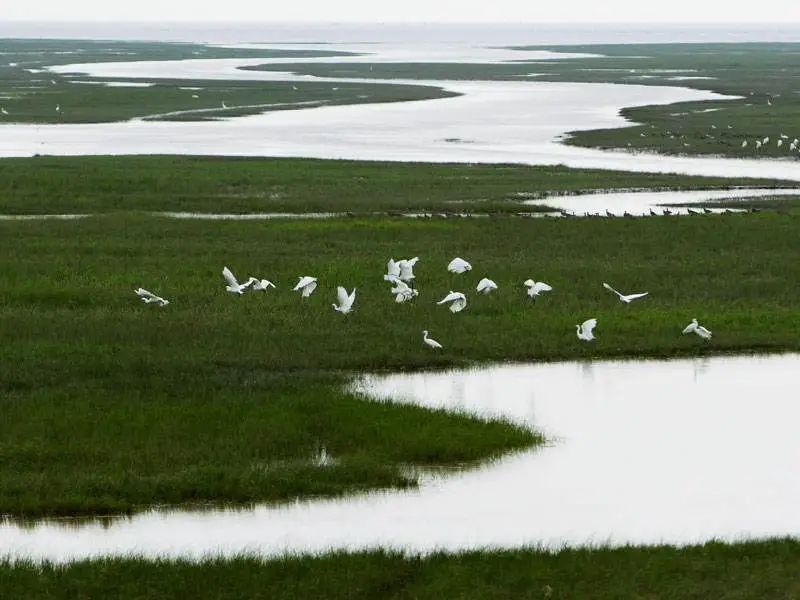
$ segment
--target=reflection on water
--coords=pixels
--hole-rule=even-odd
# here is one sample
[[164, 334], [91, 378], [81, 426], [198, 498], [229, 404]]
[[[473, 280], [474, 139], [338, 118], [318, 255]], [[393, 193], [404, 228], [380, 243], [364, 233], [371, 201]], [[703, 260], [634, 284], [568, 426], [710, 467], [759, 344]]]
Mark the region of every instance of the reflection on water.
[[[717, 200], [752, 198], [760, 198], [789, 195], [794, 196], [800, 195], [800, 188], [770, 189], [755, 189], [738, 188], [726, 190], [662, 191], [634, 191], [587, 193], [575, 195], [560, 195], [525, 201], [526, 205], [542, 205], [555, 208], [577, 216], [608, 216], [607, 211], [614, 216], [622, 216], [626, 213], [633, 216], [647, 216], [653, 214], [660, 215], [664, 214], [685, 215], [690, 213], [689, 207], [671, 206], [675, 204], [701, 204]], [[710, 212], [718, 213], [729, 211], [725, 208], [709, 208]], [[694, 212], [701, 212], [696, 209], [690, 209]], [[730, 209], [731, 213], [738, 209]]]
[[353, 384], [354, 390], [380, 400], [462, 411], [484, 418], [502, 418], [543, 431], [551, 441], [547, 446], [508, 456], [480, 468], [426, 477], [418, 490], [361, 494], [348, 499], [314, 500], [242, 510], [184, 511], [152, 511], [108, 523], [89, 521], [73, 527], [56, 520], [23, 527], [8, 523], [0, 525], [0, 555], [62, 561], [94, 556], [130, 554], [195, 558], [247, 552], [267, 556], [290, 552], [319, 552], [331, 549], [398, 548], [413, 552], [475, 548], [641, 543], [691, 543], [716, 538], [729, 540], [755, 536], [800, 535], [800, 478], [796, 477], [800, 454], [800, 436], [795, 432], [800, 410], [794, 375], [800, 365], [800, 354], [763, 357], [727, 357], [666, 361], [618, 361], [496, 366], [470, 370], [365, 376]]

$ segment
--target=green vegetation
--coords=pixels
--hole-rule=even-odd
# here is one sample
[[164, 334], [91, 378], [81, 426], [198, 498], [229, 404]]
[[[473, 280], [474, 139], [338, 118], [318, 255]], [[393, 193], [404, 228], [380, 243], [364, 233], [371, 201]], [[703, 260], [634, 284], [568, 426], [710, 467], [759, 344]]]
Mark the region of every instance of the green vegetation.
[[61, 599], [108, 597], [147, 599], [188, 598], [198, 599], [280, 599], [284, 598], [365, 599], [377, 598], [396, 599], [438, 598], [603, 599], [634, 598], [742, 600], [756, 598], [795, 598], [800, 596], [800, 580], [797, 576], [800, 543], [791, 539], [728, 545], [713, 543], [681, 549], [667, 547], [565, 550], [554, 553], [531, 550], [467, 553], [456, 555], [437, 554], [424, 558], [381, 552], [286, 558], [266, 562], [250, 558], [205, 561], [201, 563], [116, 559], [80, 562], [66, 567], [0, 564], [0, 588], [8, 598]]
[[[800, 136], [800, 96], [797, 92], [797, 81], [800, 76], [800, 43], [714, 43], [710, 44], [644, 44], [553, 46], [521, 46], [518, 50], [547, 50], [558, 52], [599, 54], [603, 56], [500, 64], [431, 64], [419, 63], [397, 64], [369, 63], [367, 56], [363, 63], [266, 65], [255, 68], [266, 70], [289, 70], [299, 73], [333, 77], [508, 80], [550, 81], [678, 86], [711, 91], [741, 98], [624, 109], [623, 115], [640, 125], [625, 128], [574, 133], [569, 143], [591, 147], [632, 149], [673, 154], [721, 155], [735, 157], [780, 157], [798, 160], [800, 153], [789, 151], [789, 143]], [[757, 152], [754, 141], [771, 137], [769, 144]], [[790, 137], [779, 149], [777, 143], [781, 132]], [[740, 148], [743, 140], [748, 140], [748, 148]]]
[[[179, 221], [130, 211], [73, 221], [0, 222], [0, 362], [11, 367], [0, 370], [0, 512], [21, 515], [78, 513], [133, 509], [146, 503], [245, 502], [390, 485], [414, 485], [403, 476], [403, 464], [451, 464], [481, 459], [537, 442], [536, 436], [507, 425], [484, 423], [407, 408], [368, 405], [341, 391], [349, 374], [370, 370], [466, 365], [484, 361], [632, 356], [668, 356], [800, 348], [800, 275], [797, 218], [773, 213], [671, 219], [565, 220], [484, 219], [428, 220], [349, 218], [319, 221], [227, 222]], [[395, 305], [381, 276], [387, 257], [421, 256], [417, 271], [420, 296], [410, 305]], [[471, 299], [466, 312], [456, 315], [433, 303], [451, 289], [469, 290], [486, 274], [501, 285], [497, 295]], [[274, 292], [233, 297], [224, 291], [220, 271], [225, 264], [237, 274], [267, 276], [280, 286]], [[344, 317], [331, 310], [334, 287], [340, 284], [359, 288], [355, 313]], [[649, 289], [651, 297], [633, 306], [623, 306], [599, 285], [604, 279], [623, 289]], [[519, 285], [529, 275], [549, 281], [556, 291], [532, 305]], [[695, 315], [716, 333], [711, 345], [679, 334], [680, 329]], [[586, 345], [575, 340], [574, 323], [591, 315], [599, 318], [598, 341]], [[298, 275], [317, 275], [321, 288], [305, 302], [289, 291]], [[140, 284], [172, 301], [165, 309], [140, 304], [131, 291]], [[449, 276], [443, 267], [456, 254], [471, 260], [476, 270], [465, 276]], [[311, 458], [323, 445], [339, 462], [329, 471], [311, 467]], [[446, 346], [442, 353], [431, 352], [421, 344], [421, 330], [427, 328]], [[205, 193], [203, 178], [196, 179], [199, 197]], [[63, 209], [56, 200], [44, 212]]]
[[[316, 106], [417, 100], [451, 96], [437, 87], [402, 85], [301, 82], [279, 82], [155, 79], [151, 87], [133, 87], [144, 81], [130, 78], [96, 78], [78, 74], [58, 74], [43, 69], [48, 66], [102, 62], [233, 58], [290, 58], [344, 56], [349, 53], [314, 50], [253, 50], [180, 43], [60, 40], [0, 40], [0, 105], [8, 114], [0, 114], [0, 122], [43, 123], [94, 123], [142, 118], [156, 120], [204, 120], [253, 114], [269, 111]], [[108, 81], [131, 83], [130, 87], [107, 87]], [[229, 108], [221, 108], [224, 101]]]
[[668, 188], [673, 189], [724, 188], [737, 185], [790, 187], [797, 184], [763, 180], [730, 179], [572, 169], [557, 167], [417, 164], [290, 159], [155, 157], [42, 157], [0, 160], [0, 214], [99, 213], [122, 211], [267, 212], [353, 212], [408, 211], [513, 213], [543, 209], [520, 204], [522, 200], [557, 193], [616, 188]]

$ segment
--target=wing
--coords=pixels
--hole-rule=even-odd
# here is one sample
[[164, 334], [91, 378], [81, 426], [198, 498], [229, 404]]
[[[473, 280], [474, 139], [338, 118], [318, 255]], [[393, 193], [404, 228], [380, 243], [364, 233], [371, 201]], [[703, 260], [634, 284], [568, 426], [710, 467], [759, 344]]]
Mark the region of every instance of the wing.
[[269, 287], [276, 288], [275, 284], [268, 280], [262, 280], [261, 283], [262, 287], [266, 288], [265, 289]]
[[523, 282], [523, 286], [529, 287], [533, 287], [535, 284], [535, 283], [532, 279], [528, 279]]
[[299, 278], [299, 280], [293, 291], [296, 291], [305, 287], [316, 281], [316, 279], [312, 277], [308, 276], [304, 276]]
[[402, 283], [402, 281], [400, 280], [398, 275], [390, 274], [388, 274], [383, 276], [384, 280], [396, 284]]
[[387, 262], [387, 274], [390, 276], [399, 276], [400, 272], [400, 268], [399, 264], [392, 259]]
[[401, 293], [397, 293], [395, 297], [395, 302], [398, 303], [403, 303], [405, 302], [407, 298], [405, 294]]
[[407, 259], [405, 262], [409, 268], [413, 268], [415, 266], [419, 259], [419, 257], [415, 257], [411, 259]]
[[604, 288], [616, 294], [617, 296], [622, 297], [622, 294], [613, 288], [608, 284], [604, 282], [603, 285]]
[[460, 298], [460, 294], [451, 291], [448, 295], [445, 296], [442, 300], [437, 303], [437, 305], [439, 305], [454, 301]]
[[134, 291], [140, 298], [145, 299], [151, 299], [155, 298], [155, 295], [141, 287]]
[[353, 288], [353, 290], [349, 296], [348, 299], [348, 304], [351, 305], [355, 302], [356, 294], [356, 288]]
[[462, 293], [461, 297], [452, 302], [450, 306], [451, 312], [455, 313], [459, 312], [465, 308], [467, 303], [466, 299]]
[[593, 318], [585, 321], [581, 326], [582, 331], [585, 333], [591, 333], [597, 324], [597, 318]]
[[454, 271], [459, 270], [464, 268], [464, 260], [457, 257], [452, 260], [448, 265], [447, 270]]
[[404, 282], [398, 280], [395, 287], [391, 289], [391, 294], [403, 294], [409, 292], [410, 290], [409, 286]]
[[646, 293], [640, 293], [628, 295], [627, 298], [630, 301], [641, 298], [646, 296], [650, 293], [648, 292], [644, 292]]
[[697, 328], [697, 324], [693, 322], [694, 323], [691, 323], [683, 329], [682, 334], [687, 334], [692, 332], [696, 330]]
[[339, 307], [344, 306], [349, 302], [349, 298], [347, 292], [343, 287], [339, 286], [337, 289], [337, 298]]
[[239, 287], [239, 284], [232, 272], [231, 272], [226, 265], [223, 269], [222, 274], [228, 285], [235, 287]]
[[302, 297], [309, 297], [313, 293], [317, 286], [316, 281], [312, 281], [306, 285], [302, 289]]
[[476, 291], [481, 292], [485, 289], [491, 287], [492, 283], [489, 279], [485, 278], [484, 278], [479, 281], [479, 282], [477, 286]]
[[533, 291], [537, 293], [540, 292], [548, 291], [552, 291], [553, 288], [549, 285], [543, 282], [536, 282], [533, 287]]

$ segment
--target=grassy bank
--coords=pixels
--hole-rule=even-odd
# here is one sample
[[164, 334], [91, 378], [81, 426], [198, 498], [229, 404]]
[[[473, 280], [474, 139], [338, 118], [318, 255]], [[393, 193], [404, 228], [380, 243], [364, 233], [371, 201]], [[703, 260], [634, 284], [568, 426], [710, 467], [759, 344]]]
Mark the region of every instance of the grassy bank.
[[152, 562], [129, 559], [81, 562], [67, 567], [0, 564], [0, 588], [8, 598], [92, 598], [96, 597], [228, 599], [241, 598], [323, 598], [327, 599], [386, 598], [528, 598], [532, 599], [565, 598], [607, 599], [625, 598], [706, 599], [796, 598], [800, 593], [800, 579], [797, 572], [800, 544], [792, 539], [727, 545], [712, 543], [680, 549], [666, 547], [583, 550], [564, 550], [553, 554], [534, 551], [507, 551], [409, 558], [390, 553], [334, 554], [318, 558], [300, 557], [266, 562], [245, 558], [196, 564], [166, 561]]
[[724, 188], [737, 185], [790, 187], [796, 185], [764, 180], [699, 177], [545, 167], [390, 163], [296, 159], [173, 157], [41, 157], [0, 160], [0, 214], [95, 213], [130, 211], [262, 212], [393, 211], [427, 211], [446, 212], [469, 211], [510, 213], [538, 209], [520, 204], [523, 199], [557, 193], [614, 188], [666, 188], [677, 189]]
[[[668, 219], [568, 220], [445, 220], [351, 219], [275, 222], [186, 222], [128, 213], [68, 222], [0, 222], [0, 410], [0, 512], [16, 514], [75, 513], [133, 509], [141, 504], [272, 499], [407, 483], [402, 476], [402, 464], [449, 464], [478, 459], [537, 442], [535, 435], [515, 429], [405, 408], [367, 405], [339, 391], [345, 374], [367, 370], [466, 365], [479, 361], [636, 356], [681, 356], [723, 352], [800, 350], [800, 275], [797, 218], [773, 213]], [[412, 304], [396, 305], [381, 278], [387, 257], [421, 256], [416, 272], [420, 295]], [[252, 274], [270, 278], [280, 287], [268, 294], [233, 297], [224, 291], [220, 270], [226, 264], [242, 277]], [[343, 317], [331, 309], [336, 284], [359, 288], [354, 314]], [[471, 300], [465, 312], [455, 315], [434, 303], [451, 289], [467, 291]], [[556, 290], [534, 304], [526, 299], [520, 283], [529, 276], [550, 282]], [[626, 291], [650, 291], [651, 297], [626, 307], [600, 287], [604, 280]], [[299, 275], [319, 276], [320, 288], [305, 302], [289, 291]], [[599, 318], [596, 343], [577, 342], [573, 324], [591, 316]], [[140, 304], [131, 291], [140, 284], [172, 301], [165, 309]], [[716, 334], [710, 345], [679, 332], [695, 316]], [[464, 276], [449, 276], [444, 266], [456, 254], [471, 261], [476, 269]], [[501, 286], [496, 295], [478, 298], [471, 293], [479, 278], [489, 275]], [[311, 458], [322, 446], [340, 462], [329, 470], [312, 468]], [[446, 348], [435, 354], [421, 344], [421, 329], [428, 329]]]

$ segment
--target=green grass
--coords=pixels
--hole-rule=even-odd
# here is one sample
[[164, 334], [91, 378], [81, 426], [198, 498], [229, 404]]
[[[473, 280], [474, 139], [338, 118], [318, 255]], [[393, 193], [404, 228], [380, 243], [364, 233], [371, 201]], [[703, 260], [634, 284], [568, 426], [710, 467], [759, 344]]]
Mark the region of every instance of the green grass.
[[[415, 221], [377, 218], [274, 222], [185, 222], [125, 212], [73, 222], [0, 222], [0, 361], [11, 368], [0, 370], [0, 512], [24, 515], [130, 510], [149, 503], [244, 502], [406, 484], [401, 475], [402, 464], [448, 464], [477, 460], [537, 442], [536, 435], [505, 425], [484, 423], [407, 408], [373, 406], [351, 398], [339, 388], [350, 372], [464, 365], [485, 361], [542, 360], [628, 356], [681, 356], [728, 352], [800, 350], [800, 274], [797, 218], [772, 213], [672, 219]], [[421, 256], [417, 271], [420, 295], [412, 305], [395, 305], [381, 277], [387, 257]], [[272, 278], [280, 288], [268, 294], [232, 297], [224, 291], [220, 271], [226, 264], [242, 277], [251, 274]], [[478, 298], [471, 294], [468, 310], [456, 316], [434, 303], [450, 289], [469, 291], [486, 274], [501, 285], [497, 295]], [[358, 287], [355, 313], [344, 317], [331, 309], [336, 284]], [[534, 304], [526, 300], [520, 282], [530, 276], [550, 282], [556, 291]], [[649, 290], [650, 298], [624, 307], [599, 285], [603, 280], [629, 291]], [[289, 291], [299, 275], [318, 275], [321, 288], [305, 303]], [[574, 323], [591, 316], [599, 318], [597, 342], [583, 345], [574, 338]], [[680, 329], [694, 316], [716, 332], [711, 345], [680, 334]], [[330, 472], [309, 468], [310, 456], [322, 445], [342, 461]], [[140, 304], [131, 291], [140, 284], [173, 302], [164, 309]], [[471, 260], [476, 270], [461, 277], [447, 275], [445, 265], [456, 254]], [[434, 354], [421, 344], [421, 329], [429, 329], [446, 349]]]
[[30, 599], [127, 598], [144, 600], [152, 598], [239, 599], [323, 598], [327, 600], [371, 598], [402, 599], [433, 598], [608, 599], [631, 598], [748, 600], [754, 598], [800, 598], [800, 579], [796, 568], [800, 557], [800, 543], [789, 539], [729, 545], [714, 543], [680, 549], [668, 547], [564, 550], [554, 553], [529, 550], [466, 553], [455, 555], [436, 554], [428, 557], [407, 557], [387, 552], [327, 555], [320, 557], [292, 557], [269, 561], [247, 558], [199, 562], [115, 559], [80, 562], [66, 566], [19, 564], [0, 564], [0, 585], [5, 597]]
[[470, 211], [511, 213], [538, 209], [521, 204], [522, 196], [535, 197], [547, 194], [613, 188], [665, 188], [676, 189], [723, 188], [738, 185], [790, 187], [797, 184], [760, 180], [714, 178], [545, 167], [389, 163], [292, 159], [173, 157], [43, 157], [0, 160], [0, 213], [20, 214], [63, 213], [100, 213], [120, 211], [279, 212], [352, 211], [362, 213], [409, 210], [444, 212]]
[[[433, 86], [305, 82], [279, 82], [153, 79], [144, 81], [156, 83], [151, 87], [109, 87], [100, 84], [107, 81], [142, 82], [131, 78], [97, 78], [79, 74], [59, 74], [42, 70], [47, 67], [74, 63], [231, 58], [288, 58], [345, 56], [349, 53], [317, 50], [253, 50], [180, 43], [67, 40], [16, 40], [2, 39], [0, 45], [0, 105], [9, 114], [0, 116], [0, 123], [97, 123], [141, 118], [155, 120], [206, 120], [313, 106], [405, 101], [445, 97], [453, 95]], [[229, 108], [221, 108], [224, 101]]]

